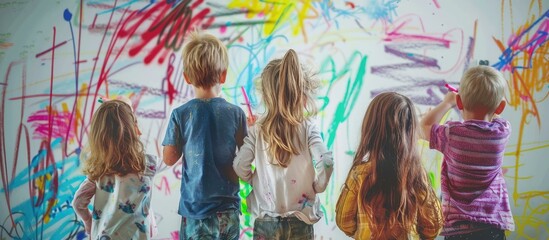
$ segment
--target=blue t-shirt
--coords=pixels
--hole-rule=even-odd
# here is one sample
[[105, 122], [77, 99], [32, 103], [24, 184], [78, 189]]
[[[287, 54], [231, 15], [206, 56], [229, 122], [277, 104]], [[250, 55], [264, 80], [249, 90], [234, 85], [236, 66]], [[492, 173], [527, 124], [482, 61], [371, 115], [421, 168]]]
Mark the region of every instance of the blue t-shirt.
[[181, 187], [181, 195], [178, 213], [185, 217], [196, 219], [203, 219], [217, 212], [240, 208], [239, 186], [238, 179], [232, 167], [237, 145], [235, 137], [239, 134], [247, 135], [246, 116], [243, 110], [237, 106], [227, 102], [222, 98], [212, 98], [210, 99], [194, 99], [173, 110], [162, 145], [172, 145], [182, 149], [183, 156]]

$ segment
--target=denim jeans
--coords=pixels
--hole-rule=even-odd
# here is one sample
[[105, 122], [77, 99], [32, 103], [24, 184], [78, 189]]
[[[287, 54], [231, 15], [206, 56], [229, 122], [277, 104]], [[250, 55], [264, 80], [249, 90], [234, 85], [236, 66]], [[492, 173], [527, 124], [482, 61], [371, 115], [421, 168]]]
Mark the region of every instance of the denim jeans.
[[480, 231], [476, 231], [471, 233], [448, 236], [447, 236], [443, 239], [447, 240], [475, 240], [479, 239], [486, 240], [505, 240], [506, 238], [504, 230], [499, 229], [495, 228], [488, 228], [490, 229], [485, 229]]
[[283, 239], [302, 240], [310, 240], [314, 239], [314, 230], [313, 225], [309, 225], [295, 217], [267, 217], [266, 217], [255, 220], [253, 230], [253, 239], [262, 240], [273, 239], [279, 240]]
[[219, 212], [204, 219], [193, 219], [182, 217], [182, 219], [179, 236], [180, 240], [200, 240], [219, 239], [238, 240], [240, 230], [239, 211], [237, 210], [228, 210], [230, 211]]

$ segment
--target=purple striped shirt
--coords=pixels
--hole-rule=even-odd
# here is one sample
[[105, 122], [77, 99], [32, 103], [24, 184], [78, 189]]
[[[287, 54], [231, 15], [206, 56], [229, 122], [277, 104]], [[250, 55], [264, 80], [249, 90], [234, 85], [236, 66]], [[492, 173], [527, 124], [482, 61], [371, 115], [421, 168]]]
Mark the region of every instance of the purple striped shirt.
[[441, 172], [441, 186], [443, 202], [443, 213], [445, 220], [442, 235], [453, 235], [455, 226], [461, 222], [467, 222], [486, 224], [505, 230], [514, 230], [515, 226], [510, 207], [508, 194], [502, 171], [502, 164], [506, 144], [510, 135], [510, 123], [503, 119], [497, 118], [490, 122], [475, 120], [470, 120], [463, 122], [450, 121], [443, 125], [434, 125], [431, 130], [430, 143], [430, 148], [435, 149], [444, 154]]

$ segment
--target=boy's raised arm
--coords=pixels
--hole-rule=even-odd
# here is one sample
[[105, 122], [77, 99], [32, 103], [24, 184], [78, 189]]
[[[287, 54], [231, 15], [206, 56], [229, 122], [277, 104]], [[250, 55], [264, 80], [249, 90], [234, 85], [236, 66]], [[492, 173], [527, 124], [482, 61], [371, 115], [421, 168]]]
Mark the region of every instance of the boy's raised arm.
[[446, 112], [452, 108], [456, 105], [456, 98], [457, 94], [450, 91], [446, 95], [443, 101], [434, 108], [426, 113], [422, 118], [420, 122], [421, 134], [420, 135], [422, 139], [429, 141], [430, 139], [430, 135], [431, 129], [433, 125], [439, 123], [442, 118], [446, 113]]

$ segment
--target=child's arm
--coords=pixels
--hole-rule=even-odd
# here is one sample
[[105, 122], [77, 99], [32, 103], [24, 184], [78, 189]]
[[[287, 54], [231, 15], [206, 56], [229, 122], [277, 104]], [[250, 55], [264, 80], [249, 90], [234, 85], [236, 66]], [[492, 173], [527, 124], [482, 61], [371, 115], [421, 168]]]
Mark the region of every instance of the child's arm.
[[431, 129], [433, 125], [439, 123], [442, 118], [446, 113], [446, 112], [452, 108], [456, 105], [456, 99], [457, 93], [450, 91], [446, 95], [442, 102], [435, 107], [427, 113], [425, 115], [420, 121], [421, 131], [422, 134], [420, 134], [422, 138], [428, 141], [430, 140]]
[[181, 150], [179, 147], [172, 145], [167, 145], [163, 147], [163, 161], [166, 165], [171, 166], [172, 166], [181, 158], [182, 154]]
[[163, 154], [162, 159], [165, 164], [169, 166], [173, 166], [182, 156], [182, 137], [180, 133], [179, 124], [179, 118], [177, 118], [176, 114], [172, 113], [166, 132], [164, 139], [162, 143], [163, 147]]
[[86, 233], [89, 235], [91, 231], [92, 217], [91, 213], [88, 209], [88, 205], [95, 194], [96, 187], [94, 183], [86, 178], [82, 183], [76, 193], [72, 202], [72, 205], [78, 217], [82, 219], [84, 223]]
[[235, 138], [238, 150], [239, 149], [240, 149], [244, 143], [244, 138], [247, 136], [248, 132], [248, 125], [249, 123], [251, 127], [252, 126], [254, 122], [250, 122], [249, 119], [247, 119], [245, 114], [242, 111], [239, 126], [236, 133]]
[[255, 151], [256, 129], [251, 129], [247, 137], [244, 138], [244, 143], [238, 152], [233, 162], [233, 168], [236, 174], [244, 181], [248, 182], [252, 179], [253, 174], [251, 166], [253, 161], [255, 158]]
[[320, 135], [320, 132], [313, 123], [308, 126], [308, 142], [310, 151], [315, 162], [315, 179], [313, 184], [313, 188], [315, 193], [319, 193], [323, 192], [326, 188], [333, 171], [333, 167], [334, 163], [333, 159], [332, 152], [327, 149]]
[[358, 202], [357, 191], [360, 186], [355, 178], [355, 173], [351, 170], [346, 180], [341, 193], [337, 202], [335, 211], [336, 215], [336, 225], [348, 236], [354, 237], [357, 228], [357, 222]]

